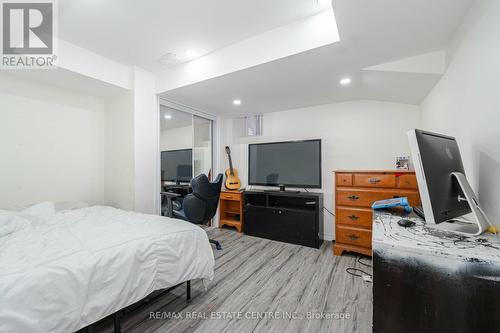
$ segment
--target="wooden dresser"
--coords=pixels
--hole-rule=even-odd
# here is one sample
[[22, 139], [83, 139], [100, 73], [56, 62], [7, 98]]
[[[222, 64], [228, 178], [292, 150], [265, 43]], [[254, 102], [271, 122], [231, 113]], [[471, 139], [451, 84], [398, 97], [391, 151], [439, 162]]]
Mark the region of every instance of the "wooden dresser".
[[371, 205], [375, 201], [397, 197], [408, 197], [411, 206], [421, 206], [415, 173], [411, 171], [391, 171], [369, 170], [365, 171], [353, 170], [337, 170], [334, 177], [336, 213], [335, 232], [335, 240], [333, 251], [335, 255], [340, 255], [345, 251], [351, 251], [371, 256], [373, 215]]

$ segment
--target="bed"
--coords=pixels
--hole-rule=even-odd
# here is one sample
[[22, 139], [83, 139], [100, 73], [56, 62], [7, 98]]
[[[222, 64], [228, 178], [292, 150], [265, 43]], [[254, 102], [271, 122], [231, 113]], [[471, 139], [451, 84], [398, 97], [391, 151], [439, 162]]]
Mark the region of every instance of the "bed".
[[75, 332], [142, 299], [154, 291], [175, 286], [186, 281], [201, 279], [207, 284], [213, 277], [214, 263], [213, 253], [204, 230], [188, 222], [158, 216], [133, 213], [109, 207], [97, 206], [56, 212], [50, 203], [43, 203], [41, 207], [19, 213], [0, 212], [0, 332]]

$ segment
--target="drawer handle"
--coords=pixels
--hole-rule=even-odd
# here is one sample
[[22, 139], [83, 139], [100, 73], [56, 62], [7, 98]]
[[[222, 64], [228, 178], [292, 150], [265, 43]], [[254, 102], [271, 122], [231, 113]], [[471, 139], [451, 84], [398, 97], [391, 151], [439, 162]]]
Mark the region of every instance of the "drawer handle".
[[348, 216], [352, 221], [357, 221], [360, 217], [355, 215], [352, 215]]
[[382, 179], [374, 178], [370, 178], [369, 181], [371, 184], [376, 184], [382, 181], [380, 180]]
[[355, 201], [361, 198], [355, 195], [352, 195], [347, 198], [353, 201]]
[[353, 234], [347, 236], [349, 237], [349, 238], [354, 241], [358, 239], [359, 239], [359, 237]]

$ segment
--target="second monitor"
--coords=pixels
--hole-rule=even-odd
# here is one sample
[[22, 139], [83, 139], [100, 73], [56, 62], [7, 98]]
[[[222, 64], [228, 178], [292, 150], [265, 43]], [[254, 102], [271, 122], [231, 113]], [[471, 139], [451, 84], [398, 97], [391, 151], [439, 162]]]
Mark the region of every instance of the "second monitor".
[[321, 140], [317, 139], [315, 140], [292, 141], [255, 144], [249, 144], [248, 173], [248, 180], [249, 185], [275, 186], [279, 186], [282, 191], [286, 186], [298, 188], [321, 188]]
[[161, 178], [162, 182], [168, 181], [169, 182], [174, 182], [178, 184], [183, 183], [189, 183], [193, 177], [193, 156], [192, 149], [183, 149], [181, 150], [177, 150], [165, 151], [161, 152]]

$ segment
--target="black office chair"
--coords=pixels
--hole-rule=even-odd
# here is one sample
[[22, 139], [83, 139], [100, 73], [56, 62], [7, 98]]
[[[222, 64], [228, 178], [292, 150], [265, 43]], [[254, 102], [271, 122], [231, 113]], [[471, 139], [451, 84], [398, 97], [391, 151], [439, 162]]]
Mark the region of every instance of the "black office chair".
[[[223, 175], [219, 173], [214, 182], [210, 182], [205, 174], [200, 174], [191, 180], [192, 193], [185, 196], [182, 202], [182, 210], [171, 210], [174, 217], [180, 218], [196, 224], [207, 224], [209, 220], [213, 218], [217, 210], [222, 183]], [[222, 248], [219, 242], [215, 240], [209, 239], [210, 243], [215, 244], [217, 250], [221, 250]]]

